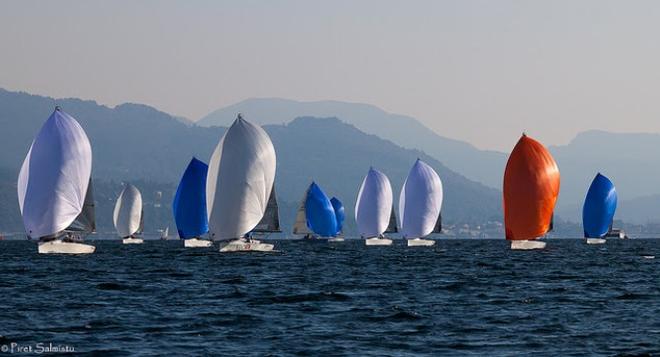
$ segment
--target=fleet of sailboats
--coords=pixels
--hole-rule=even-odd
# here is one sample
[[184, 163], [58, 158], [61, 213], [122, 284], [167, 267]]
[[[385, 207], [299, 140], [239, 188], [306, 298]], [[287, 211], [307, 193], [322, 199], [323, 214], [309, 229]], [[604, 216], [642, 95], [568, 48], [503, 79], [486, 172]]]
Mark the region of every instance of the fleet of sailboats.
[[122, 239], [123, 244], [143, 244], [143, 239], [139, 237], [143, 230], [143, 215], [142, 198], [141, 194], [137, 188], [131, 184], [127, 183], [117, 199], [113, 213], [113, 223], [118, 234]]
[[614, 184], [606, 177], [599, 173], [594, 178], [587, 193], [583, 207], [583, 222], [584, 234], [587, 244], [602, 244], [606, 243], [605, 237], [612, 229], [612, 224], [617, 205], [617, 193]]
[[[193, 157], [184, 172], [173, 200], [172, 206], [178, 234], [186, 247], [210, 247], [217, 240], [221, 252], [273, 251], [275, 245], [257, 240], [253, 236], [280, 232], [279, 210], [275, 188], [276, 153], [269, 136], [262, 128], [247, 121], [240, 114], [218, 142], [208, 165]], [[95, 252], [95, 246], [81, 242], [83, 238], [96, 230], [95, 208], [92, 178], [92, 154], [90, 142], [81, 126], [74, 118], [57, 107], [41, 128], [29, 149], [19, 173], [17, 188], [20, 209], [28, 239], [38, 239], [38, 253], [85, 254]], [[437, 171], [418, 158], [405, 180], [399, 196], [398, 222], [393, 205], [393, 190], [388, 176], [372, 167], [362, 181], [357, 196], [354, 213], [358, 231], [366, 245], [391, 245], [393, 241], [384, 234], [400, 232], [408, 246], [432, 246], [436, 241], [427, 238], [431, 233], [442, 233], [443, 185]], [[560, 186], [559, 169], [551, 154], [541, 143], [523, 134], [509, 156], [504, 172], [503, 197], [505, 234], [513, 249], [542, 249], [546, 243], [538, 240], [552, 230], [554, 209]], [[342, 202], [335, 197], [329, 198], [317, 183], [312, 182], [305, 192], [297, 210], [292, 234], [332, 241], [343, 241], [345, 210]], [[617, 204], [617, 194], [614, 184], [599, 172], [592, 181], [584, 201], [583, 216], [584, 235], [588, 244], [603, 244], [607, 236], [613, 233], [612, 224]], [[127, 183], [117, 199], [113, 213], [113, 224], [124, 245], [144, 243], [140, 235], [144, 228], [142, 197], [137, 187]], [[167, 238], [169, 227], [161, 232]], [[201, 238], [208, 233], [209, 239]]]
[[559, 193], [560, 181], [560, 174], [557, 165], [549, 151], [539, 142], [529, 137], [523, 133], [510, 155], [506, 165], [503, 185], [504, 219], [506, 239], [511, 241], [511, 249], [525, 250], [534, 249], [541, 249], [545, 247], [545, 242], [536, 240], [547, 234], [552, 228], [554, 207]]

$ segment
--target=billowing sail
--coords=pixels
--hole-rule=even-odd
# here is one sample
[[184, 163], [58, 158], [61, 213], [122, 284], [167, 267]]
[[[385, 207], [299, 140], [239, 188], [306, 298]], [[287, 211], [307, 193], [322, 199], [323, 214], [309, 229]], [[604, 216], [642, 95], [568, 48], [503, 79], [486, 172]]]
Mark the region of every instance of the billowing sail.
[[340, 200], [335, 197], [332, 197], [330, 201], [334, 211], [336, 221], [337, 229], [335, 233], [335, 236], [340, 234], [343, 230], [343, 225], [345, 218], [345, 210], [343, 204]]
[[388, 225], [384, 233], [396, 233], [398, 232], [397, 223], [397, 218], [394, 209], [394, 207], [392, 207], [391, 213]]
[[276, 196], [275, 188], [273, 187], [270, 197], [268, 202], [266, 211], [262, 219], [252, 231], [256, 233], [277, 233], [281, 232], [280, 226], [279, 215], [279, 209]]
[[122, 237], [129, 237], [141, 231], [143, 226], [142, 199], [140, 192], [136, 187], [127, 183], [118, 198], [113, 213], [113, 223], [118, 234]]
[[396, 232], [396, 220], [393, 208], [393, 195], [390, 182], [386, 175], [377, 170], [370, 168], [360, 187], [355, 207], [355, 216], [360, 236], [364, 238], [369, 238], [378, 237], [385, 233], [389, 226], [393, 224], [393, 232]]
[[606, 235], [610, 229], [617, 205], [617, 193], [614, 185], [608, 178], [598, 173], [592, 182], [586, 196], [583, 208], [583, 222], [584, 234], [586, 238], [600, 238]]
[[267, 133], [260, 127], [245, 120], [239, 115], [223, 136], [212, 155], [209, 166], [206, 190], [207, 207], [209, 211], [209, 229], [210, 237], [214, 240], [227, 240], [241, 238], [258, 224], [264, 216], [275, 178], [276, 158], [274, 147]]
[[542, 236], [548, 232], [550, 228], [554, 208], [560, 188], [560, 174], [556, 163], [547, 149], [537, 141], [523, 134], [511, 153], [507, 162], [503, 186], [505, 231], [507, 240], [526, 240], [535, 239]]
[[206, 182], [208, 167], [205, 163], [193, 157], [185, 171], [178, 186], [173, 202], [173, 211], [179, 237], [183, 239], [199, 237], [208, 231], [208, 218], [206, 204]]
[[95, 206], [93, 192], [93, 187], [91, 177], [90, 179], [85, 197], [83, 208], [82, 212], [78, 215], [72, 224], [67, 227], [65, 231], [75, 232], [79, 232], [84, 234], [88, 234], [96, 232], [95, 210]]
[[309, 192], [311, 185], [309, 186], [305, 192], [300, 202], [296, 213], [296, 217], [292, 233], [298, 235], [304, 235], [312, 233], [309, 228], [307, 224], [307, 220], [305, 210], [305, 205]]
[[418, 159], [412, 167], [400, 193], [399, 208], [399, 215], [401, 231], [405, 238], [422, 238], [432, 233], [440, 215], [443, 198], [443, 190], [442, 183], [438, 175], [429, 165]]
[[331, 237], [336, 236], [337, 230], [337, 221], [334, 209], [330, 200], [317, 184], [312, 183], [309, 189], [305, 205], [305, 211], [307, 223], [310, 229], [315, 233], [323, 237]]
[[83, 129], [75, 119], [57, 107], [41, 128], [31, 146], [20, 170], [17, 186], [19, 205], [27, 235], [33, 238], [52, 236], [64, 230], [73, 223], [83, 210], [86, 194], [91, 176], [92, 160], [91, 145]]

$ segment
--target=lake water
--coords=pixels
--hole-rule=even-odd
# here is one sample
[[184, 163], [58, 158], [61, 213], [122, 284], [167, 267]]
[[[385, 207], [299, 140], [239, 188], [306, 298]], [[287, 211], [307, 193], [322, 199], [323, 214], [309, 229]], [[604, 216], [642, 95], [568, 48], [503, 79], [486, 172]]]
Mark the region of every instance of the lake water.
[[549, 240], [547, 249], [540, 251], [510, 251], [505, 240], [441, 240], [432, 248], [406, 248], [400, 240], [390, 247], [365, 247], [360, 240], [341, 243], [276, 241], [277, 254], [219, 254], [216, 249], [183, 249], [179, 241], [148, 241], [142, 246], [122, 246], [119, 241], [97, 241], [97, 252], [89, 256], [38, 256], [35, 243], [24, 241], [2, 241], [0, 249], [0, 345], [37, 349], [37, 345], [72, 348], [77, 352], [110, 355], [156, 354], [181, 355], [217, 354], [232, 355], [420, 355], [603, 355], [660, 353], [660, 240], [613, 240], [602, 246], [587, 246], [582, 240]]

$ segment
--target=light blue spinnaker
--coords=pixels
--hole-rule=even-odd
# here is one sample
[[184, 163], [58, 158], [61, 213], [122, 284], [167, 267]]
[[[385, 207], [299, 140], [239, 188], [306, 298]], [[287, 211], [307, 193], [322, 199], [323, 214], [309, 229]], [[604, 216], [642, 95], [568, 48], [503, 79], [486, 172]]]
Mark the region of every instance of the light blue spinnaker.
[[337, 231], [337, 221], [334, 209], [328, 197], [327, 196], [316, 183], [312, 183], [308, 191], [305, 206], [305, 214], [308, 227], [315, 233], [322, 237], [332, 237], [336, 236]]
[[342, 233], [344, 220], [345, 220], [345, 210], [343, 205], [341, 201], [335, 197], [333, 197], [330, 201], [332, 205], [334, 211], [337, 224], [337, 230], [335, 234], [335, 236], [340, 235], [338, 234]]
[[185, 171], [176, 192], [173, 203], [173, 210], [178, 233], [182, 239], [199, 237], [208, 231], [208, 221], [206, 199], [206, 182], [208, 167], [205, 163], [193, 157]]
[[617, 195], [616, 190], [612, 182], [606, 177], [598, 173], [592, 182], [586, 196], [583, 208], [583, 225], [585, 238], [600, 238], [606, 235], [611, 226], [617, 204]]

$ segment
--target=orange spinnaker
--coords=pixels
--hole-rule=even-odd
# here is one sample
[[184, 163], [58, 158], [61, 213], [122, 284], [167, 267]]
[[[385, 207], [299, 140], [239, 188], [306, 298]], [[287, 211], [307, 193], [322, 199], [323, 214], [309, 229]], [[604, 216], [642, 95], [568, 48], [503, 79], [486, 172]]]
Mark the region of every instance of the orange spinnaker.
[[549, 231], [554, 208], [560, 190], [560, 175], [558, 167], [548, 150], [539, 142], [523, 134], [511, 153], [506, 166], [503, 185], [504, 207], [504, 219], [506, 236], [507, 240], [528, 240], [540, 237]]

